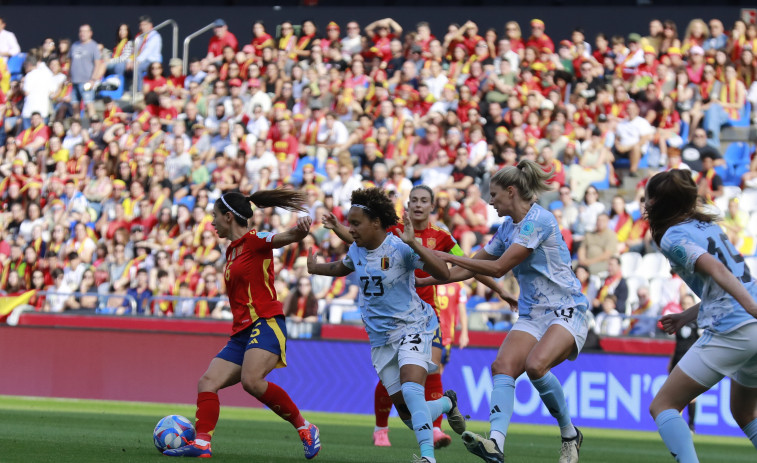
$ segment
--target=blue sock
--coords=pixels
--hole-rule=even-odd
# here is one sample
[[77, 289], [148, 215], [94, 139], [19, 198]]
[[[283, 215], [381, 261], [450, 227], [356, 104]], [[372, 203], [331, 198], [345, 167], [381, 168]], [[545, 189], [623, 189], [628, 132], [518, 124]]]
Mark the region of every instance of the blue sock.
[[669, 409], [660, 413], [655, 420], [658, 429], [663, 441], [671, 453], [678, 462], [693, 463], [699, 461], [696, 454], [691, 433], [685, 421], [677, 410]]
[[742, 429], [745, 434], [751, 442], [756, 449], [757, 447], [757, 418], [748, 424]]
[[491, 395], [490, 427], [492, 432], [496, 431], [506, 436], [510, 421], [513, 413], [514, 403], [514, 398], [515, 380], [510, 376], [502, 374], [493, 375], [493, 387]]
[[446, 413], [450, 411], [452, 406], [449, 398], [445, 396], [439, 399], [431, 401], [426, 402], [429, 410], [430, 418], [431, 422], [435, 421], [442, 413]]
[[561, 385], [559, 381], [553, 373], [549, 372], [541, 378], [534, 380], [532, 378], [531, 382], [538, 391], [543, 402], [546, 406], [552, 416], [556, 418], [560, 427], [562, 437], [569, 438], [575, 437], [576, 433], [575, 429], [572, 424], [570, 416]]
[[425, 390], [423, 386], [417, 383], [411, 382], [404, 382], [401, 387], [402, 393], [407, 407], [411, 414], [413, 429], [420, 447], [421, 457], [427, 457], [434, 458], [434, 453], [432, 423], [430, 416], [429, 409], [425, 400]]

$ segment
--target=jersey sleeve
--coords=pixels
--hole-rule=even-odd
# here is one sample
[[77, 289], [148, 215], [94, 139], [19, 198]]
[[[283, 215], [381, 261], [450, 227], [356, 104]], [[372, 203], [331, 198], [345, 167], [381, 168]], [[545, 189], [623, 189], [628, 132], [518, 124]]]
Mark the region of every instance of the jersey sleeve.
[[708, 251], [703, 248], [691, 239], [689, 234], [681, 227], [671, 227], [664, 235], [661, 241], [661, 250], [665, 257], [669, 259], [673, 268], [682, 268], [690, 273], [694, 273], [695, 264], [699, 257]]
[[400, 248], [406, 269], [424, 269], [424, 262], [416, 252], [408, 245], [403, 242], [400, 243], [401, 247]]
[[263, 250], [272, 250], [273, 248], [272, 241], [275, 235], [274, 233], [252, 230], [245, 235], [244, 244], [246, 249], [253, 251], [253, 252]]
[[355, 267], [353, 257], [353, 255], [357, 250], [356, 246], [353, 242], [348, 249], [348, 251], [344, 258], [343, 257], [342, 262], [345, 266], [354, 271]]
[[451, 234], [447, 232], [442, 232], [440, 238], [442, 247], [440, 248], [442, 249], [450, 254], [458, 256], [464, 256], [462, 250], [457, 242]]
[[490, 255], [498, 257], [502, 255], [507, 249], [504, 238], [510, 234], [512, 230], [512, 224], [510, 220], [505, 220], [500, 226], [496, 233], [484, 247], [484, 250]]
[[550, 236], [554, 228], [548, 220], [537, 220], [529, 219], [524, 222], [520, 228], [520, 230], [513, 240], [513, 244], [518, 244], [529, 249], [535, 249]]

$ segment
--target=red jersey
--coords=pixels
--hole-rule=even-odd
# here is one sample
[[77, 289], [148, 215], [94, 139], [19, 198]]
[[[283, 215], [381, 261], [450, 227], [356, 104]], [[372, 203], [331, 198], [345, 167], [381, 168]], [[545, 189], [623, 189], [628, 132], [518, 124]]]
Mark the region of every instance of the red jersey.
[[454, 339], [455, 328], [459, 317], [459, 308], [461, 303], [465, 303], [466, 297], [463, 291], [463, 284], [460, 282], [456, 282], [437, 286], [437, 299], [439, 306], [439, 319], [442, 338], [442, 345], [447, 346], [451, 345]]
[[283, 304], [278, 301], [274, 283], [275, 278], [273, 265], [272, 242], [273, 234], [252, 230], [240, 238], [230, 243], [226, 253], [227, 262], [224, 268], [224, 279], [226, 286], [233, 318], [232, 335], [236, 334], [248, 327], [259, 318], [269, 318], [279, 315], [283, 315]]
[[238, 41], [234, 34], [228, 31], [227, 31], [225, 35], [220, 38], [215, 35], [210, 39], [208, 49], [208, 53], [214, 57], [222, 55], [223, 49], [227, 46], [231, 46], [235, 53], [238, 51]]
[[[462, 251], [454, 238], [447, 231], [432, 224], [423, 230], [415, 230], [415, 238], [420, 244], [429, 249], [446, 252], [456, 255], [462, 255]], [[437, 302], [436, 290], [437, 286], [426, 286], [422, 287], [416, 287], [417, 294], [426, 302], [432, 306], [439, 316], [440, 307]], [[404, 223], [399, 223], [387, 229], [398, 236], [404, 232]], [[424, 278], [430, 276], [428, 273], [420, 269], [416, 269], [415, 274], [416, 278]]]

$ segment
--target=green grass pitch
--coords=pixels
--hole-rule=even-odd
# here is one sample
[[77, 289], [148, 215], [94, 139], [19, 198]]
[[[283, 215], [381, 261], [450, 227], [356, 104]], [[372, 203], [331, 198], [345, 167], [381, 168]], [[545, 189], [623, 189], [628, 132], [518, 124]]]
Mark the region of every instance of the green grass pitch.
[[[193, 418], [194, 407], [185, 405], [28, 398], [0, 396], [0, 463], [133, 462], [164, 462], [171, 461], [158, 453], [152, 442], [152, 431], [159, 418], [169, 414], [179, 414]], [[251, 409], [222, 407], [221, 416], [213, 442], [214, 461], [248, 463], [305, 461], [300, 442], [291, 426], [266, 409]], [[410, 462], [418, 450], [413, 433], [396, 418], [390, 420], [391, 448], [377, 448], [372, 445], [373, 418], [369, 416], [305, 412], [305, 417], [320, 427], [323, 449], [314, 461], [369, 463]], [[585, 438], [581, 454], [581, 463], [636, 463], [673, 462], [657, 433], [636, 432], [582, 428]], [[513, 424], [510, 428], [505, 451], [507, 461], [520, 463], [557, 462], [560, 442], [557, 427], [537, 426]], [[727, 438], [696, 435], [695, 441], [701, 462], [755, 462], [756, 451], [745, 438]], [[476, 462], [481, 460], [467, 453], [458, 437], [449, 447], [436, 452], [438, 463]], [[468, 428], [476, 432], [488, 431], [488, 422], [470, 422]]]

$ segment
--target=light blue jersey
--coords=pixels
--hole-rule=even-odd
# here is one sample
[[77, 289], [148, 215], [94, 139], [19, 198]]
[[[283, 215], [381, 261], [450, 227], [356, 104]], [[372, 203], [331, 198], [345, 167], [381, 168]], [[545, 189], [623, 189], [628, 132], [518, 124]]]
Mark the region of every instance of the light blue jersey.
[[520, 285], [520, 294], [518, 302], [518, 310], [521, 317], [538, 317], [547, 312], [558, 311], [572, 308], [585, 313], [588, 307], [588, 301], [581, 291], [581, 286], [571, 267], [571, 257], [556, 220], [553, 215], [537, 204], [534, 204], [520, 223], [514, 224], [511, 217], [506, 217], [497, 232], [484, 249], [490, 255], [499, 257], [514, 243], [533, 250], [527, 258], [512, 270]]
[[356, 272], [360, 282], [360, 293], [358, 303], [366, 330], [372, 347], [378, 347], [397, 341], [408, 333], [433, 333], [438, 325], [437, 318], [432, 307], [421, 299], [415, 291], [415, 269], [423, 269], [423, 262], [415, 252], [397, 236], [389, 233], [381, 245], [372, 251], [352, 243], [343, 261], [344, 265]]
[[725, 265], [734, 276], [739, 279], [753, 298], [757, 298], [757, 288], [743, 257], [732, 245], [720, 227], [716, 224], [697, 221], [688, 221], [669, 228], [665, 233], [661, 241], [661, 250], [671, 263], [671, 267], [701, 299], [697, 322], [699, 327], [721, 333], [726, 333], [748, 323], [757, 321], [730, 295], [724, 290], [708, 275], [695, 272], [695, 264], [698, 258], [705, 253], [711, 254]]

